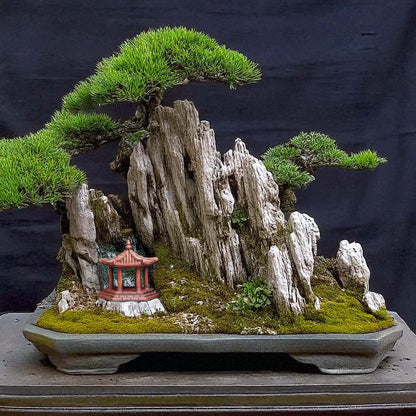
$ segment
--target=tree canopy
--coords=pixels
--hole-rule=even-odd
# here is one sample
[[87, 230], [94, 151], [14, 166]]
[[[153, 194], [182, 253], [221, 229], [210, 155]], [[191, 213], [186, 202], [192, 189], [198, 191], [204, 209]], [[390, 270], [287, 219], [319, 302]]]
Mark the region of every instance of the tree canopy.
[[[120, 47], [119, 52], [99, 62], [94, 75], [81, 82], [68, 94], [63, 98], [62, 110], [55, 112], [51, 120], [43, 129], [20, 138], [0, 140], [0, 210], [16, 207], [20, 208], [32, 204], [52, 203], [60, 200], [75, 187], [86, 181], [85, 173], [70, 164], [71, 155], [78, 152], [94, 149], [104, 142], [122, 138], [126, 130], [107, 115], [89, 112], [98, 106], [123, 101], [129, 101], [137, 104], [146, 103], [172, 86], [195, 81], [218, 81], [232, 89], [244, 84], [258, 81], [261, 76], [259, 66], [238, 52], [228, 49], [203, 33], [181, 27], [175, 28], [166, 27], [141, 33], [133, 39], [125, 41]], [[132, 133], [131, 129], [127, 129], [130, 138]]]
[[153, 96], [173, 86], [195, 81], [218, 81], [232, 89], [244, 84], [260, 81], [261, 73], [259, 67], [240, 53], [220, 45], [213, 39], [202, 33], [180, 27], [150, 30], [124, 42], [120, 47], [120, 51], [98, 63], [94, 74], [86, 80], [79, 83], [73, 91], [63, 98], [63, 108], [72, 111], [78, 111], [116, 102], [125, 101], [136, 103], [142, 101], [147, 101]]
[[267, 169], [272, 173], [275, 180], [280, 186], [291, 188], [297, 188], [304, 187], [315, 179], [313, 173], [318, 169], [324, 167], [337, 167], [354, 170], [373, 169], [379, 165], [387, 161], [385, 158], [378, 156], [376, 152], [371, 150], [365, 150], [358, 153], [347, 154], [344, 150], [339, 149], [335, 141], [328, 136], [324, 134], [312, 131], [308, 133], [302, 132], [284, 144], [270, 148], [262, 157], [264, 163]]

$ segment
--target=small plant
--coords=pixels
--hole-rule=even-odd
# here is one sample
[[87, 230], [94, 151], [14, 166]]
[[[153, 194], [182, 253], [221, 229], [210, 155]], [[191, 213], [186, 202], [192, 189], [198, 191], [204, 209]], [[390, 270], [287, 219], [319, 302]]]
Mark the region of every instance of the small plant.
[[247, 312], [251, 310], [256, 310], [261, 309], [267, 306], [271, 305], [272, 297], [272, 291], [262, 280], [254, 279], [250, 281], [239, 286], [239, 290], [236, 296], [235, 300], [229, 303], [229, 308], [234, 311], [241, 312]]
[[133, 146], [138, 142], [142, 140], [148, 136], [149, 134], [147, 130], [146, 130], [143, 129], [136, 132], [130, 134], [126, 137], [126, 141], [132, 146]]
[[247, 222], [248, 218], [246, 214], [242, 209], [242, 208], [237, 205], [236, 205], [233, 211], [231, 216], [231, 220], [232, 224], [236, 225], [239, 227], [241, 227]]

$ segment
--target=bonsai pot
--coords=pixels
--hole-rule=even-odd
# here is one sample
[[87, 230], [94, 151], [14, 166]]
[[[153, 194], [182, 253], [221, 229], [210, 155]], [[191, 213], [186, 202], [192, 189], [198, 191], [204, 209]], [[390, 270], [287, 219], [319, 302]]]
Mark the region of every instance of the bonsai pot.
[[111, 374], [117, 371], [119, 366], [138, 357], [144, 352], [190, 353], [286, 353], [299, 362], [316, 365], [321, 372], [329, 374], [356, 374], [373, 372], [401, 337], [403, 332], [403, 321], [395, 311], [390, 313], [395, 322], [394, 326], [377, 332], [357, 334], [313, 334], [267, 335], [205, 334], [182, 334], [160, 333], [138, 334], [73, 334], [57, 332], [34, 325], [39, 315], [36, 310], [23, 332], [25, 337], [34, 344], [39, 351], [46, 354], [59, 371], [69, 374]]

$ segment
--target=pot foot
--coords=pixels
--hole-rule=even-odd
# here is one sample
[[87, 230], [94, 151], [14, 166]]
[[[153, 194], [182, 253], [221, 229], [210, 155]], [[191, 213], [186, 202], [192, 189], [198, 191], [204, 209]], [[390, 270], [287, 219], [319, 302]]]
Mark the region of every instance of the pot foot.
[[48, 357], [52, 364], [60, 371], [67, 374], [85, 375], [112, 374], [116, 372], [120, 365], [128, 362], [140, 356], [140, 354], [90, 354], [92, 355], [85, 354], [81, 355], [59, 354], [48, 353]]
[[302, 363], [315, 365], [322, 373], [329, 374], [362, 374], [374, 372], [383, 359], [386, 357], [386, 353], [381, 354], [369, 355], [358, 355], [350, 354], [352, 355], [340, 354], [290, 354], [291, 357]]

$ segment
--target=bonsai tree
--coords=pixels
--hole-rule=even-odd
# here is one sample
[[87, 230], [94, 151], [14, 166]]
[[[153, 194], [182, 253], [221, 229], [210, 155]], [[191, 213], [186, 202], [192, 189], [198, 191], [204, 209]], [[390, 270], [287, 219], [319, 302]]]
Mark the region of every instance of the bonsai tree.
[[[16, 207], [20, 208], [32, 204], [53, 203], [61, 200], [73, 189], [86, 181], [85, 174], [70, 164], [71, 155], [93, 149], [110, 140], [123, 140], [130, 144], [147, 133], [136, 133], [147, 126], [149, 111], [160, 102], [164, 91], [173, 86], [195, 82], [213, 81], [222, 83], [232, 89], [244, 84], [259, 81], [261, 74], [258, 66], [240, 53], [227, 48], [203, 33], [180, 27], [149, 30], [122, 44], [118, 53], [98, 63], [95, 74], [78, 84], [75, 89], [64, 97], [62, 108], [53, 115], [52, 119], [43, 129], [20, 138], [0, 141], [0, 210]], [[95, 108], [108, 104], [125, 101], [135, 103], [138, 108], [132, 122], [116, 122], [106, 115], [90, 112]]]
[[373, 169], [387, 161], [385, 158], [378, 156], [376, 152], [371, 150], [365, 150], [358, 153], [347, 154], [344, 150], [339, 149], [335, 141], [326, 135], [318, 132], [302, 132], [291, 139], [287, 143], [270, 148], [262, 157], [264, 163], [267, 168], [273, 175], [273, 177], [280, 187], [280, 196], [283, 211], [289, 213], [294, 210], [296, 199], [293, 189], [305, 187], [316, 178], [312, 175], [319, 169], [325, 167], [335, 167], [353, 170]]
[[[239, 53], [226, 48], [204, 34], [180, 27], [149, 30], [122, 44], [118, 53], [99, 62], [93, 75], [81, 82], [63, 98], [62, 107], [41, 130], [21, 138], [0, 141], [0, 210], [34, 204], [53, 203], [61, 215], [62, 245], [58, 257], [62, 264], [62, 276], [57, 286], [58, 300], [82, 310], [95, 305], [96, 297], [105, 284], [98, 267], [98, 253], [119, 251], [115, 245], [125, 237], [139, 239], [147, 253], [158, 256], [161, 267], [155, 271], [155, 282], [170, 315], [141, 323], [131, 330], [179, 332], [195, 331], [214, 332], [255, 333], [264, 324], [264, 334], [279, 331], [286, 318], [286, 331], [293, 332], [294, 314], [299, 318], [299, 331], [349, 331], [361, 322], [360, 330], [364, 332], [378, 326], [390, 326], [393, 322], [384, 310], [384, 298], [369, 291], [369, 272], [359, 245], [344, 241], [340, 248], [337, 263], [315, 262], [320, 234], [317, 224], [308, 215], [295, 212], [286, 220], [279, 203], [279, 197], [285, 206], [292, 189], [307, 185], [313, 178], [313, 172], [320, 167], [337, 166], [352, 169], [373, 168], [386, 160], [369, 151], [348, 155], [339, 149], [329, 137], [316, 133], [302, 133], [287, 143], [269, 150], [264, 156], [264, 164], [249, 153], [244, 143], [237, 138], [234, 148], [222, 156], [216, 150], [215, 135], [208, 122], [200, 120], [195, 106], [189, 101], [176, 101], [172, 108], [160, 105], [164, 91], [175, 85], [208, 81], [219, 82], [231, 88], [260, 80], [260, 67]], [[94, 149], [107, 141], [119, 140], [119, 151], [111, 167], [127, 176], [128, 203], [119, 196], [106, 196], [100, 191], [87, 188], [85, 174], [69, 163], [72, 155]], [[125, 101], [134, 103], [137, 108], [129, 121], [117, 121], [94, 110], [98, 107]], [[124, 310], [128, 316], [141, 316], [140, 308], [129, 305]], [[325, 278], [323, 284], [312, 287], [315, 274]], [[345, 305], [353, 305], [355, 311], [345, 320]], [[236, 317], [236, 313], [259, 312], [253, 326], [253, 315]], [[343, 286], [330, 274], [333, 266], [337, 269]], [[114, 312], [120, 306], [107, 302], [102, 307]], [[56, 309], [46, 314], [54, 320], [58, 314]], [[96, 309], [92, 309], [91, 322], [97, 320]], [[381, 315], [379, 323], [368, 309]], [[357, 289], [353, 294], [344, 293], [343, 289]], [[332, 300], [337, 297], [341, 300], [336, 306]], [[328, 326], [315, 326], [328, 320]], [[307, 321], [314, 321], [313, 329]]]

